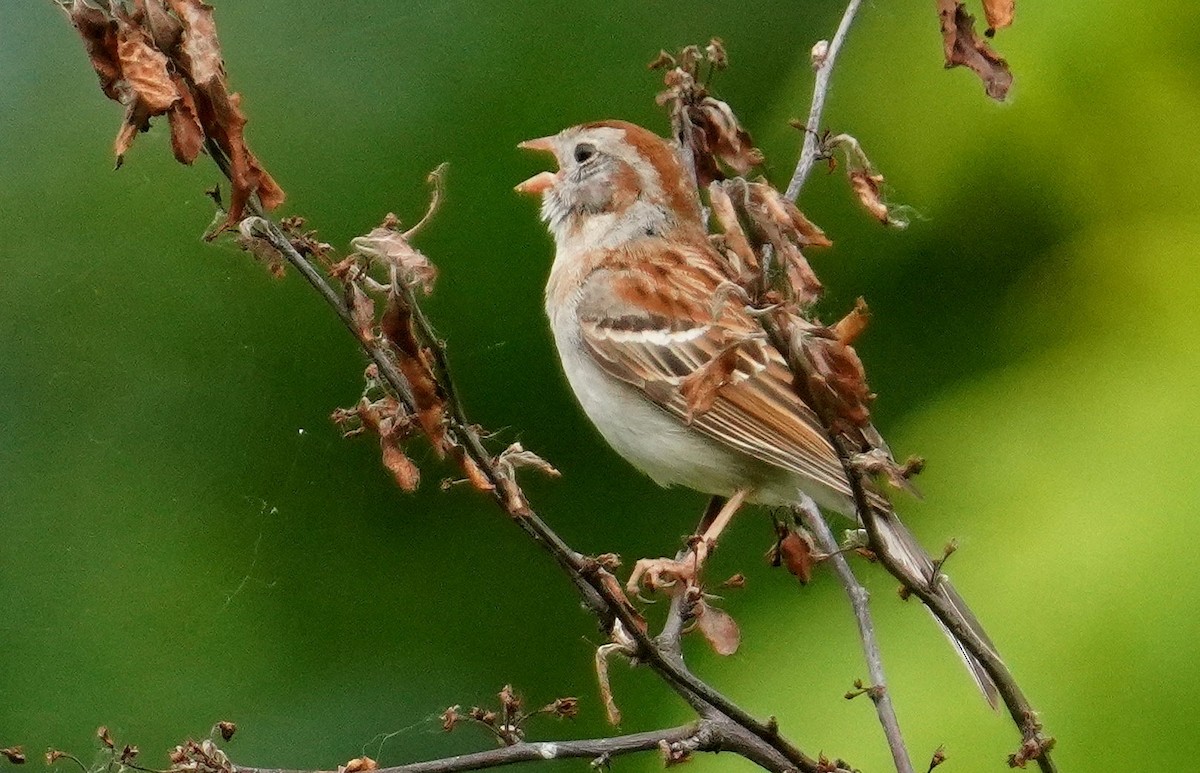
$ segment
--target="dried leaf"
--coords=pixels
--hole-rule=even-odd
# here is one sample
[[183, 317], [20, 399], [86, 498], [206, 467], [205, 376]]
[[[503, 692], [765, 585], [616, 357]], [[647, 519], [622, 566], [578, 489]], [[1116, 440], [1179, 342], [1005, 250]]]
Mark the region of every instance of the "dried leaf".
[[346, 298], [346, 303], [360, 340], [367, 344], [375, 340], [374, 328], [375, 321], [373, 300], [368, 296], [356, 282], [350, 282], [344, 285]]
[[721, 583], [720, 587], [738, 589], [745, 588], [747, 580], [743, 573], [736, 573]]
[[767, 183], [750, 183], [748, 189], [753, 200], [760, 202], [766, 212], [781, 228], [785, 230], [800, 247], [827, 247], [833, 245], [822, 229], [812, 222], [789, 200]]
[[595, 659], [595, 666], [601, 701], [605, 708], [607, 718], [610, 724], [615, 727], [621, 725], [622, 715], [616, 703], [609, 675], [607, 659], [610, 653], [617, 651], [618, 646], [614, 644], [606, 644], [597, 648]]
[[378, 767], [377, 762], [371, 758], [364, 756], [363, 757], [355, 758], [342, 765], [338, 766], [337, 773], [363, 773], [366, 771], [375, 771]]
[[680, 383], [680, 393], [686, 400], [688, 422], [712, 408], [720, 389], [731, 382], [740, 359], [738, 344], [726, 348], [687, 376]]
[[556, 699], [553, 703], [543, 708], [543, 712], [553, 714], [561, 718], [572, 719], [578, 715], [578, 698], [574, 697], [564, 697]]
[[674, 57], [664, 50], [660, 50], [659, 54], [655, 58], [647, 64], [647, 69], [653, 70], [671, 68], [675, 67], [676, 61]]
[[224, 741], [230, 741], [237, 731], [237, 726], [234, 722], [228, 721], [220, 721], [215, 725], [218, 731]]
[[143, 26], [150, 34], [155, 46], [158, 50], [169, 54], [179, 42], [183, 31], [183, 25], [177, 18], [168, 12], [163, 0], [135, 0], [135, 6], [140, 13]]
[[1012, 84], [1012, 75], [1005, 60], [1001, 57], [975, 32], [974, 19], [966, 10], [964, 4], [955, 0], [938, 0], [938, 8], [944, 47], [945, 63], [947, 68], [966, 66], [977, 74], [983, 83], [988, 96], [998, 101], [1004, 100]]
[[107, 726], [101, 726], [97, 729], [96, 734], [97, 738], [101, 741], [102, 745], [111, 750], [115, 749], [115, 744], [111, 736]]
[[797, 532], [791, 531], [779, 544], [779, 554], [783, 559], [783, 564], [792, 575], [806, 586], [812, 578], [813, 565], [817, 562], [813, 559], [813, 552], [812, 545]]
[[121, 764], [127, 764], [134, 760], [139, 753], [138, 746], [126, 744], [123, 748], [119, 757]]
[[790, 242], [784, 242], [779, 245], [779, 256], [782, 260], [794, 301], [803, 308], [813, 305], [820, 297], [823, 287], [802, 252]]
[[510, 477], [515, 478], [515, 470], [522, 468], [530, 468], [538, 471], [550, 477], [561, 477], [561, 472], [544, 459], [535, 453], [524, 449], [520, 442], [512, 444], [496, 458], [496, 466]]
[[864, 170], [849, 170], [849, 176], [852, 188], [861, 203], [873, 217], [886, 225], [890, 222], [888, 207], [883, 201], [880, 187], [884, 180], [882, 175], [872, 174]]
[[697, 606], [697, 612], [696, 625], [715, 652], [720, 655], [727, 656], [735, 654], [740, 645], [740, 631], [738, 626], [729, 614], [701, 600]]
[[710, 62], [714, 69], [719, 70], [728, 68], [728, 56], [722, 39], [718, 37], [713, 37], [705, 47], [704, 51], [706, 59]]
[[[689, 117], [694, 127], [703, 137], [706, 149], [739, 175], [744, 175], [763, 162], [763, 155], [753, 144], [751, 137], [740, 124], [729, 105], [710, 96], [705, 96], [696, 107], [689, 108]], [[700, 180], [700, 185], [707, 185], [713, 178]]]
[[420, 286], [426, 294], [431, 293], [437, 276], [437, 270], [425, 255], [411, 246], [404, 234], [393, 228], [380, 226], [374, 229], [366, 235], [357, 237], [351, 240], [352, 247], [358, 252], [387, 266], [398, 268], [404, 282], [411, 286]]
[[18, 765], [26, 763], [26, 758], [21, 745], [12, 747], [0, 748], [0, 755], [3, 755], [11, 764]]
[[418, 488], [420, 481], [420, 471], [397, 443], [386, 438], [381, 438], [381, 449], [383, 465], [392, 475], [396, 483], [403, 491], [411, 493]]
[[148, 34], [140, 28], [118, 20], [117, 33], [117, 52], [123, 78], [131, 93], [129, 98], [135, 99], [141, 103], [148, 115], [162, 115], [179, 97], [176, 86], [168, 72], [166, 56], [155, 48]]
[[867, 326], [870, 315], [868, 306], [863, 298], [859, 297], [855, 303], [855, 307], [833, 326], [832, 330], [835, 337], [842, 344], [849, 345], [854, 342]]
[[205, 133], [200, 121], [195, 100], [190, 90], [179, 76], [174, 76], [176, 86], [181, 98], [168, 110], [168, 119], [171, 132], [172, 151], [176, 159], [181, 163], [189, 166], [198, 157], [204, 145]]
[[742, 227], [732, 200], [725, 184], [714, 180], [708, 185], [710, 203], [714, 215], [724, 234], [725, 244], [736, 256], [740, 265], [735, 266], [733, 275], [748, 283], [759, 270], [759, 262]]
[[447, 708], [440, 716], [442, 723], [443, 732], [451, 732], [457, 724], [460, 718], [458, 713], [460, 709], [460, 705], [455, 705]]
[[95, 7], [84, 0], [74, 0], [68, 11], [68, 16], [83, 40], [88, 57], [100, 81], [101, 88], [107, 97], [115, 101], [122, 101], [116, 89], [116, 84], [121, 78], [121, 69], [117, 54], [117, 23], [107, 12]]
[[506, 684], [497, 695], [502, 709], [508, 716], [512, 716], [518, 713], [522, 702], [519, 696], [517, 696], [511, 684]]
[[193, 83], [202, 89], [218, 88], [224, 90], [225, 72], [213, 14], [213, 7], [199, 0], [169, 0], [171, 7], [182, 23], [183, 29], [180, 47], [180, 60]]
[[138, 27], [118, 19], [116, 41], [117, 66], [120, 70], [120, 78], [112, 85], [119, 99], [126, 108], [125, 117], [114, 144], [114, 151], [119, 168], [137, 133], [148, 130], [150, 118], [165, 113], [180, 97], [167, 68], [167, 58], [154, 48], [148, 35]]
[[853, 347], [841, 343], [830, 329], [820, 327], [791, 316], [788, 321], [792, 331], [791, 341], [794, 354], [809, 363], [809, 390], [820, 415], [830, 417], [836, 433], [869, 426], [869, 406], [874, 398], [867, 385], [862, 364]]
[[1012, 25], [1015, 13], [1015, 0], [983, 0], [984, 10], [988, 25], [985, 35], [991, 38], [997, 30], [1003, 29]]
[[444, 424], [445, 410], [445, 397], [434, 376], [430, 364], [431, 355], [419, 344], [412, 327], [412, 313], [403, 299], [393, 292], [388, 298], [380, 323], [385, 339], [396, 356], [398, 366], [412, 389], [417, 409], [417, 419], [439, 458], [453, 445], [447, 436]]

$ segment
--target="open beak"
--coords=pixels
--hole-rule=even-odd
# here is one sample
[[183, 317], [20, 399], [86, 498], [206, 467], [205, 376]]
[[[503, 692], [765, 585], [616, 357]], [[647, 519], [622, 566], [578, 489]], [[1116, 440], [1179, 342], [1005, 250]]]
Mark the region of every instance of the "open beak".
[[[548, 171], [543, 171], [518, 184], [514, 189], [518, 193], [530, 195], [540, 195], [553, 186], [558, 182], [558, 175]], [[521, 142], [517, 147], [526, 150], [554, 153], [554, 135]]]

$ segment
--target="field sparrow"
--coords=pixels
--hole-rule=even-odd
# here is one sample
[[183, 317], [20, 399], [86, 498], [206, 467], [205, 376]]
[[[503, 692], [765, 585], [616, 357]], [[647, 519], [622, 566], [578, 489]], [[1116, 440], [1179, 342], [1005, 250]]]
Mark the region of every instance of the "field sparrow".
[[[845, 472], [813, 411], [794, 393], [790, 368], [737, 297], [716, 290], [729, 279], [723, 259], [709, 243], [698, 196], [672, 145], [654, 133], [626, 122], [606, 121], [569, 128], [556, 135], [522, 143], [521, 147], [554, 153], [560, 167], [556, 173], [542, 172], [517, 186], [518, 192], [542, 195], [541, 213], [557, 245], [544, 303], [565, 374], [585, 413], [618, 453], [662, 486], [681, 485], [729, 500], [696, 545], [703, 553], [742, 502], [794, 507], [806, 494], [825, 508], [854, 517], [855, 509]], [[871, 493], [888, 549], [899, 558], [916, 581], [928, 583], [934, 564], [880, 494]], [[683, 386], [689, 375], [736, 346], [737, 366], [708, 409], [692, 413]], [[952, 638], [988, 700], [995, 705], [996, 689], [982, 667]], [[938, 586], [976, 632], [983, 633], [971, 612], [946, 580]], [[640, 562], [634, 577], [671, 571], [661, 562]]]

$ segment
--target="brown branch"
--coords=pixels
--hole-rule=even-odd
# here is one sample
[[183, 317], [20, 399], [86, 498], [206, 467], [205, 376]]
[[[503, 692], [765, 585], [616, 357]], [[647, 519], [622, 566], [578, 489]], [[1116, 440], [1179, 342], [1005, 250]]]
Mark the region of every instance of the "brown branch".
[[[704, 721], [662, 730], [595, 739], [542, 742], [522, 742], [490, 750], [440, 759], [376, 769], [371, 773], [454, 773], [492, 768], [526, 762], [566, 759], [609, 759], [633, 753], [659, 750], [680, 760], [693, 752], [738, 751], [735, 747], [721, 744], [736, 743], [734, 739], [726, 737], [718, 724]], [[235, 766], [232, 773], [318, 773], [313, 771]]]
[[861, 4], [861, 0], [850, 0], [847, 5], [835, 34], [822, 55], [814, 60], [815, 79], [812, 102], [806, 122], [801, 154], [799, 161], [786, 190], [785, 196], [792, 201], [796, 201], [802, 188], [818, 159], [820, 148], [819, 136], [820, 124], [835, 62]]
[[874, 704], [898, 773], [916, 773], [906, 748], [887, 684], [883, 667], [882, 656], [869, 607], [869, 592], [857, 579], [818, 507], [810, 498], [804, 497], [798, 509], [806, 526], [812, 534], [818, 548], [826, 554], [845, 590], [855, 615], [870, 681], [866, 692]]

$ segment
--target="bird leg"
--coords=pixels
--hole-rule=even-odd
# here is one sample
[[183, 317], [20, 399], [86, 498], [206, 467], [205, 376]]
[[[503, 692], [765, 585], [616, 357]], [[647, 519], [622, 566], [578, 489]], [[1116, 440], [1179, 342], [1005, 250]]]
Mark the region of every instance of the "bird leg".
[[627, 591], [632, 595], [636, 595], [642, 585], [652, 591], [661, 588], [670, 588], [681, 582], [684, 587], [695, 583], [705, 560], [716, 546], [718, 538], [751, 491], [747, 489], [739, 489], [717, 509], [714, 505], [720, 500], [715, 498], [702, 519], [696, 533], [689, 540], [689, 546], [682, 556], [675, 558], [640, 559], [635, 565], [626, 586]]

